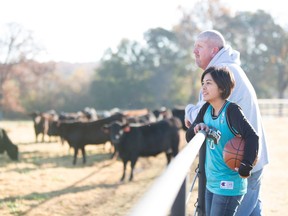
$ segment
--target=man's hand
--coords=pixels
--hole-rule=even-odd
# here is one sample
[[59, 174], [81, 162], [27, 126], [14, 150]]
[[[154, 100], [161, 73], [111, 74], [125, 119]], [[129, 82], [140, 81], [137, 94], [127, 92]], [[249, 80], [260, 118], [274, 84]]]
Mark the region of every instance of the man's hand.
[[185, 118], [185, 126], [188, 128], [192, 125], [190, 121], [189, 120]]

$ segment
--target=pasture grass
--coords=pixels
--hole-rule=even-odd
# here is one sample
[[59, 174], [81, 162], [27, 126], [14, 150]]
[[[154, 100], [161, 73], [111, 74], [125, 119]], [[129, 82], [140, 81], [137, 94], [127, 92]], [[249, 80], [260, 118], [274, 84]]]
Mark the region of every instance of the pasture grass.
[[[35, 141], [32, 121], [11, 121], [1, 121], [0, 126], [6, 129], [11, 140], [18, 145], [21, 154], [18, 162], [11, 161], [6, 154], [0, 154], [0, 216], [13, 215], [46, 216], [57, 215], [61, 216], [96, 215], [123, 216], [127, 214], [153, 182], [155, 178], [161, 174], [166, 166], [166, 159], [164, 154], [148, 158], [139, 158], [135, 168], [134, 181], [128, 182], [130, 168], [128, 164], [125, 182], [119, 182], [123, 168], [120, 160], [111, 160], [110, 149], [103, 145], [86, 145], [87, 157], [87, 164], [82, 165], [82, 155], [78, 155], [77, 165], [72, 165], [73, 152], [66, 142], [63, 146], [59, 141], [47, 142], [41, 143]], [[270, 163], [267, 167], [263, 181], [262, 191], [265, 215], [274, 216], [285, 215], [288, 204], [288, 192], [287, 188], [288, 176], [285, 167], [287, 160], [287, 144], [283, 140], [287, 139], [287, 132], [288, 118], [264, 118], [263, 121], [266, 129], [269, 146], [270, 158]], [[188, 215], [193, 215], [197, 193], [192, 193], [188, 208]], [[194, 179], [196, 164], [191, 169], [190, 180]], [[181, 133], [182, 147], [185, 143], [183, 133]], [[196, 182], [193, 192], [197, 190]]]

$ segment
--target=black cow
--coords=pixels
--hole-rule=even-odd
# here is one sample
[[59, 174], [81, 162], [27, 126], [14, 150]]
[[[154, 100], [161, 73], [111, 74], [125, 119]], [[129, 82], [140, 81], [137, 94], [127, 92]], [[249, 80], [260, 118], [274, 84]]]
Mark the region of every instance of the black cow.
[[160, 109], [156, 109], [152, 111], [154, 115], [158, 121], [164, 119], [168, 119], [172, 117], [173, 117], [173, 115], [170, 109], [169, 109], [165, 107], [161, 107]]
[[172, 118], [163, 120], [153, 123], [145, 125], [139, 126], [131, 126], [128, 124], [122, 124], [118, 122], [115, 122], [109, 125], [109, 130], [112, 142], [114, 143], [124, 166], [123, 174], [120, 181], [123, 181], [125, 177], [126, 167], [128, 161], [132, 162], [131, 163], [131, 172], [129, 180], [132, 181], [133, 179], [133, 175], [134, 167], [137, 161], [138, 157], [142, 157], [155, 156], [163, 152], [165, 152], [167, 160], [167, 164], [170, 162], [171, 158], [177, 156], [179, 149], [179, 140], [180, 142], [178, 123], [176, 125], [174, 124], [180, 120]]
[[83, 163], [86, 163], [85, 145], [90, 144], [104, 144], [108, 141], [110, 141], [110, 136], [103, 131], [103, 126], [111, 123], [114, 121], [123, 121], [124, 116], [120, 113], [117, 113], [109, 117], [90, 122], [60, 122], [59, 127], [59, 133], [61, 137], [67, 141], [70, 147], [74, 148], [74, 156], [73, 163], [75, 166], [77, 160], [78, 150], [81, 149], [83, 158]]
[[136, 116], [128, 116], [127, 118], [127, 122], [133, 124], [133, 123], [138, 124], [148, 124], [153, 122], [157, 122], [155, 121], [157, 120], [153, 112], [150, 112], [144, 115]]
[[[60, 135], [59, 128], [59, 127], [61, 120], [51, 120], [53, 121], [49, 121], [49, 125], [48, 129], [47, 134], [49, 137], [49, 138], [53, 136], [54, 137], [60, 137], [60, 141], [62, 144], [63, 146], [65, 141]], [[62, 122], [64, 122], [63, 120]]]
[[188, 128], [185, 126], [185, 109], [183, 108], [173, 108], [172, 111], [172, 115], [175, 117], [179, 118], [181, 121], [182, 125], [182, 129], [185, 131], [187, 131]]
[[5, 152], [7, 152], [8, 155], [11, 160], [18, 160], [18, 146], [17, 146], [14, 144], [12, 142], [9, 138], [5, 130], [1, 128], [0, 129], [0, 153], [3, 154]]

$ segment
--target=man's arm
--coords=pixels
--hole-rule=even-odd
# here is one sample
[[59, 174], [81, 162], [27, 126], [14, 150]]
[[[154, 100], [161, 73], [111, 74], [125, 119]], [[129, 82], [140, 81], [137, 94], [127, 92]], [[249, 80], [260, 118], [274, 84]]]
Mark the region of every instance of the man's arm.
[[205, 102], [205, 101], [201, 100], [203, 101], [197, 101], [199, 102], [195, 105], [191, 104], [188, 104], [185, 108], [185, 124], [187, 128], [189, 128], [196, 118], [197, 116], [199, 111]]

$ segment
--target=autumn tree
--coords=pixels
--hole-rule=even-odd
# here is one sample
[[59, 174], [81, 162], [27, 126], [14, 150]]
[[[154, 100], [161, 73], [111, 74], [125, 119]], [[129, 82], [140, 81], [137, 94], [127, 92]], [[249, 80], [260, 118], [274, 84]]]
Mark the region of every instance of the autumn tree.
[[36, 80], [44, 74], [48, 72], [53, 68], [53, 64], [47, 63], [43, 63], [41, 64], [33, 60], [42, 49], [36, 44], [31, 31], [25, 30], [23, 27], [16, 23], [8, 23], [5, 27], [1, 33], [0, 42], [0, 105], [2, 111], [8, 110], [13, 111], [23, 112], [24, 110], [20, 100], [23, 89], [28, 88], [28, 86], [38, 82], [34, 82], [36, 76]]

